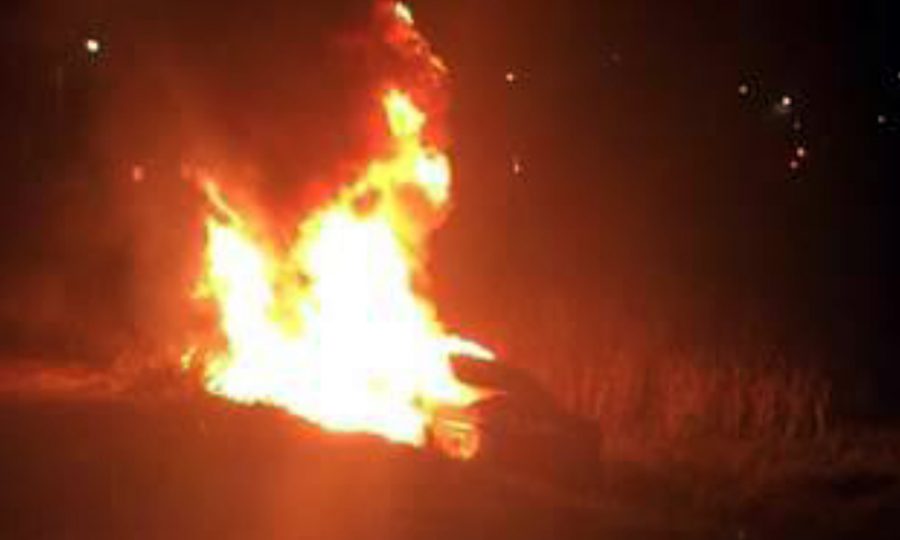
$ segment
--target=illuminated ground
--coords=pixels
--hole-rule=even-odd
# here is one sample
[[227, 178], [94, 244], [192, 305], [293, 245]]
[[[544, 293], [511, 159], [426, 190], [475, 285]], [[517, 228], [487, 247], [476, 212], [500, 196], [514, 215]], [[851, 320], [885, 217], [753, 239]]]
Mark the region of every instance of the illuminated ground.
[[[731, 511], [703, 515], [695, 501], [667, 476], [654, 480], [607, 467], [605, 483], [598, 480], [597, 489], [577, 492], [549, 482], [488, 467], [450, 462], [440, 457], [362, 437], [332, 437], [269, 410], [236, 408], [215, 401], [160, 403], [6, 403], [0, 410], [2, 447], [0, 537], [7, 538], [712, 538], [845, 537], [849, 531], [864, 531], [866, 538], [894, 538], [900, 490], [895, 479], [860, 478], [846, 486], [838, 483], [802, 485], [771, 500], [774, 508], [747, 509], [741, 516]], [[842, 506], [822, 506], [822, 501], [840, 501]], [[584, 469], [600, 475], [593, 466]]]

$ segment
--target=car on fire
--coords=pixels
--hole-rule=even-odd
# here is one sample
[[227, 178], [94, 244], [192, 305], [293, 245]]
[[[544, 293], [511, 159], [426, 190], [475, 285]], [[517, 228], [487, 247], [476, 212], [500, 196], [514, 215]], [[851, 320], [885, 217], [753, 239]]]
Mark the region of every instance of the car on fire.
[[428, 436], [430, 446], [450, 455], [474, 460], [509, 471], [548, 479], [575, 481], [582, 475], [585, 464], [596, 464], [600, 440], [599, 428], [593, 423], [564, 410], [540, 384], [525, 371], [502, 362], [487, 362], [462, 358], [453, 360], [454, 371], [463, 382], [488, 390], [487, 397], [466, 407], [448, 407], [438, 410]]

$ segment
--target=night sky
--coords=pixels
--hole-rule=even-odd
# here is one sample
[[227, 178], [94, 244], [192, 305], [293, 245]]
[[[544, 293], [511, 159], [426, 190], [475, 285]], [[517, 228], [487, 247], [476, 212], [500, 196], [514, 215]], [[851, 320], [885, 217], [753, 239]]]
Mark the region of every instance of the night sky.
[[[697, 320], [716, 327], [762, 320], [780, 349], [804, 351], [837, 375], [853, 373], [866, 380], [878, 413], [896, 412], [900, 391], [895, 310], [896, 236], [900, 151], [900, 7], [894, 2], [641, 2], [412, 1], [418, 24], [452, 68], [450, 127], [459, 199], [434, 252], [435, 290], [453, 319], [498, 340], [508, 340], [496, 321], [515, 312], [541, 310], [546, 297], [562, 299], [579, 320], [592, 325], [606, 315]], [[0, 290], [7, 300], [0, 318], [0, 338], [8, 351], [70, 346], [59, 334], [143, 335], [142, 327], [170, 328], [180, 323], [169, 304], [189, 275], [195, 222], [189, 210], [190, 188], [177, 178], [183, 162], [226, 162], [271, 198], [274, 212], [295, 212], [305, 184], [328, 175], [365, 143], [358, 129], [372, 66], [353, 61], [354, 35], [367, 21], [369, 2], [334, 2], [320, 8], [294, 3], [132, 2], [96, 2], [7, 2], [0, 12], [0, 68], [4, 72], [1, 164], [3, 187]], [[93, 351], [97, 340], [78, 338], [78, 351]]]

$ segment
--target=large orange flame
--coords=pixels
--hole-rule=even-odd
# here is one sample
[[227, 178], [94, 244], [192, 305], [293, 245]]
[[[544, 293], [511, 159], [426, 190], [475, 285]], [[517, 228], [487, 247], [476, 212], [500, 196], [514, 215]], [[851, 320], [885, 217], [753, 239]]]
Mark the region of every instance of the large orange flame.
[[[455, 378], [449, 361], [454, 354], [489, 360], [492, 354], [481, 346], [448, 333], [438, 319], [433, 305], [417, 291], [413, 281], [424, 269], [425, 243], [449, 201], [451, 176], [448, 156], [424, 136], [429, 114], [403, 88], [389, 87], [381, 97], [390, 150], [367, 163], [358, 177], [300, 223], [291, 247], [276, 253], [243, 214], [230, 205], [214, 180], [203, 185], [212, 210], [206, 220], [206, 262], [199, 290], [216, 305], [227, 348], [212, 354], [204, 369], [204, 384], [210, 392], [241, 402], [273, 404], [331, 430], [374, 433], [393, 441], [421, 445], [438, 410], [469, 405], [481, 394]], [[444, 68], [412, 26], [410, 10], [399, 3], [393, 7], [390, 31], [403, 37], [392, 46], [412, 47], [411, 54], [425, 56], [423, 64], [436, 73]]]

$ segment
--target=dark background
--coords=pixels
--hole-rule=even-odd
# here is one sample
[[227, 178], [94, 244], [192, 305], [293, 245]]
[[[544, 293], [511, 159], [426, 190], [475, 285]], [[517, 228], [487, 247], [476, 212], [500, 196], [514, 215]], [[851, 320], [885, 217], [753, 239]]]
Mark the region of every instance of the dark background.
[[[419, 25], [452, 68], [451, 150], [456, 164], [456, 210], [436, 240], [433, 262], [434, 290], [449, 321], [510, 356], [527, 354], [505, 320], [526, 320], [535, 333], [546, 331], [536, 314], [557, 310], [579, 321], [578, 347], [589, 349], [600, 328], [638, 340], [661, 324], [701, 341], [729, 340], [737, 333], [756, 335], [793, 361], [808, 362], [830, 373], [855, 413], [893, 418], [900, 402], [895, 301], [898, 146], [900, 130], [900, 57], [893, 28], [900, 20], [900, 8], [892, 2], [556, 2], [423, 0], [412, 5]], [[376, 69], [360, 59], [359, 37], [369, 15], [369, 2], [330, 2], [328, 7], [295, 3], [131, 2], [11, 2], [0, 10], [2, 98], [0, 281], [0, 338], [11, 359], [40, 356], [45, 361], [95, 363], [130, 343], [174, 341], [187, 316], [181, 308], [196, 268], [200, 237], [196, 193], [182, 175], [184, 164], [214, 164], [259, 192], [278, 216], [301, 210], [305, 184], [330, 176], [364, 147], [368, 84]], [[82, 42], [90, 37], [100, 40], [101, 52], [89, 55]], [[799, 145], [809, 152], [794, 171], [789, 166]], [[143, 180], [134, 182], [134, 165], [143, 169]], [[785, 94], [792, 106], [777, 107]]]

